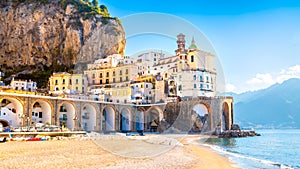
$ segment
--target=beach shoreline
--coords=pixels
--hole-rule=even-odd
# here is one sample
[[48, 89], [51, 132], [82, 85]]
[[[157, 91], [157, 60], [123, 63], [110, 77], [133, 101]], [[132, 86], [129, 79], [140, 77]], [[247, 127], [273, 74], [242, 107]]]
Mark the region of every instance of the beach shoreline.
[[[186, 136], [180, 140], [180, 143], [170, 147], [171, 142], [168, 142], [168, 145], [163, 142], [156, 144], [157, 140], [155, 137], [145, 140], [142, 136], [143, 141], [136, 139], [129, 139], [121, 137], [124, 140], [116, 139], [114, 141], [115, 136], [113, 136], [108, 139], [96, 140], [93, 138], [77, 138], [52, 141], [22, 142], [8, 142], [0, 145], [0, 158], [1, 168], [41, 168], [45, 167], [50, 168], [186, 168], [201, 169], [216, 168], [235, 169], [234, 164], [229, 161], [229, 159], [218, 154], [209, 148], [197, 143], [198, 136]], [[152, 157], [144, 153], [146, 152], [151, 153]], [[142, 158], [134, 158], [134, 155]]]

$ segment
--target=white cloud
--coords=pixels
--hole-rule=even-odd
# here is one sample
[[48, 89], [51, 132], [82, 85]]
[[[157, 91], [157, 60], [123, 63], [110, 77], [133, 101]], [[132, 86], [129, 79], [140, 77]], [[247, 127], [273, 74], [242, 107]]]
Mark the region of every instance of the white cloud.
[[226, 88], [225, 86], [226, 90], [226, 92], [235, 92], [236, 88], [237, 87], [232, 84], [226, 84]]
[[281, 83], [286, 80], [293, 78], [300, 78], [300, 65], [294, 65], [296, 66], [292, 66], [287, 69], [285, 69], [281, 70], [280, 74], [277, 76], [276, 81], [276, 82]]
[[251, 79], [246, 82], [247, 84], [256, 85], [271, 85], [275, 83], [275, 81], [273, 79], [272, 75], [268, 73], [263, 74], [258, 73], [255, 77]]
[[246, 84], [249, 85], [249, 90], [257, 90], [261, 89], [266, 88], [276, 83], [281, 83], [289, 79], [294, 78], [300, 78], [300, 65], [296, 65], [283, 69], [278, 73], [272, 73], [274, 74], [268, 73], [260, 73], [256, 74], [256, 76], [246, 81]]
[[271, 73], [258, 73], [252, 78], [244, 82], [238, 82], [238, 84], [226, 84], [226, 91], [229, 92], [242, 93], [248, 91], [253, 91], [263, 89], [269, 87], [274, 84], [279, 83], [281, 83], [289, 79], [294, 78], [299, 78], [300, 80], [300, 65], [295, 65], [290, 67], [280, 70], [282, 71]]

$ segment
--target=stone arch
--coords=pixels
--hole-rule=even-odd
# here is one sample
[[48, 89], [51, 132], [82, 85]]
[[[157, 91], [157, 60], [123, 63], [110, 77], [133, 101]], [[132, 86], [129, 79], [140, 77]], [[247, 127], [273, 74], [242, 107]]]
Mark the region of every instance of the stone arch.
[[[54, 117], [53, 114], [53, 105], [48, 101], [50, 100], [42, 99], [35, 99], [31, 104], [30, 109], [28, 113], [30, 118], [26, 120], [26, 125], [30, 125], [31, 123], [39, 123], [48, 124], [53, 124], [53, 122], [52, 118]], [[31, 122], [30, 124], [30, 120]]]
[[211, 119], [210, 111], [210, 107], [207, 103], [203, 102], [197, 102], [197, 103], [193, 105], [191, 115], [192, 124], [191, 129], [192, 132], [201, 132], [209, 130], [209, 122]]
[[103, 125], [102, 130], [107, 131], [115, 131], [116, 129], [116, 112], [117, 114], [115, 107], [111, 105], [108, 105], [104, 106], [101, 112], [103, 113], [101, 113], [103, 117], [102, 120], [103, 118], [103, 123], [102, 123]]
[[229, 110], [229, 106], [227, 102], [223, 102], [222, 107], [222, 111], [221, 126], [222, 130], [229, 130], [230, 128], [230, 123]]
[[74, 130], [75, 128], [75, 120], [77, 109], [73, 102], [68, 101], [64, 101], [58, 104], [58, 114], [57, 119], [56, 119], [59, 125], [59, 126], [63, 126], [69, 129], [70, 130]]
[[88, 131], [94, 131], [96, 126], [96, 121], [97, 117], [96, 119], [97, 113], [97, 106], [96, 108], [94, 104], [92, 104], [87, 103], [82, 106], [81, 122], [81, 126], [83, 130]]
[[120, 120], [120, 127], [121, 131], [126, 132], [130, 131], [131, 129], [132, 116], [130, 110], [128, 108], [124, 108], [121, 110], [120, 117], [121, 117]]
[[157, 106], [153, 106], [149, 108], [144, 114], [144, 129], [147, 131], [152, 131], [156, 132], [161, 121], [164, 117], [163, 115], [163, 111]]
[[[21, 116], [24, 114], [24, 102], [18, 98], [16, 97], [7, 97], [5, 96], [0, 98], [1, 107], [0, 120], [4, 120], [8, 122], [8, 126], [9, 125], [13, 127], [22, 126], [23, 124], [23, 117], [25, 116]], [[2, 102], [6, 101], [5, 102], [5, 103]]]
[[143, 131], [144, 129], [144, 124], [145, 126], [144, 119], [145, 109], [143, 108], [138, 108], [136, 112], [136, 120], [135, 118], [136, 131]]
[[202, 105], [204, 105], [206, 108], [209, 114], [211, 111], [211, 107], [209, 103], [202, 101], [194, 103], [193, 107], [199, 104]]

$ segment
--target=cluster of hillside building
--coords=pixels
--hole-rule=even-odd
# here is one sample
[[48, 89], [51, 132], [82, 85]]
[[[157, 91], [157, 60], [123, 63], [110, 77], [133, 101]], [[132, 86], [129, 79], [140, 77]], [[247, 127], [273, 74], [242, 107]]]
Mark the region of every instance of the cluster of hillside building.
[[[97, 60], [93, 63], [87, 65], [87, 69], [78, 74], [72, 74], [64, 72], [60, 72], [54, 73], [49, 79], [49, 92], [53, 95], [67, 94], [69, 96], [75, 95], [88, 96], [93, 96], [94, 100], [109, 102], [123, 103], [146, 104], [173, 101], [179, 98], [186, 97], [206, 96], [208, 97], [215, 96], [216, 92], [216, 72], [214, 62], [214, 55], [201, 50], [197, 47], [193, 38], [190, 46], [186, 49], [185, 35], [179, 34], [177, 37], [177, 43], [178, 47], [175, 51], [175, 55], [166, 57], [165, 54], [158, 52], [149, 52], [141, 54], [136, 58], [132, 58], [118, 54], [114, 54], [102, 59]], [[13, 80], [11, 85], [14, 89], [19, 90], [35, 91], [36, 87], [36, 83], [31, 81], [17, 81]]]
[[164, 54], [157, 52], [150, 52], [144, 53], [135, 58], [125, 57], [118, 54], [111, 55], [103, 59], [96, 60], [94, 63], [87, 65], [87, 69], [80, 74], [71, 74], [64, 72], [55, 73], [49, 78], [50, 92], [57, 94], [64, 92], [70, 94], [83, 94], [94, 95], [95, 100], [110, 102], [142, 104], [162, 102], [177, 99], [177, 97], [210, 96], [215, 96], [216, 88], [216, 72], [214, 64], [214, 56], [199, 49], [196, 45], [193, 38], [191, 45], [187, 49], [185, 46], [185, 35], [179, 34], [177, 37], [177, 43], [178, 47], [175, 51], [175, 56], [165, 57]]

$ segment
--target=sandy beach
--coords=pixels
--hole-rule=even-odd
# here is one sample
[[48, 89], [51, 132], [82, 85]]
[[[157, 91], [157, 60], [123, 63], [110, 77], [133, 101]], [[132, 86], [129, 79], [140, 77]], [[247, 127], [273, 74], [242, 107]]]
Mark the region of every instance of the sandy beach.
[[100, 139], [90, 138], [86, 139], [78, 138], [50, 141], [22, 142], [7, 142], [0, 145], [0, 160], [1, 168], [76, 168], [160, 168], [179, 168], [218, 169], [230, 169], [235, 168], [232, 163], [230, 163], [228, 159], [217, 154], [208, 148], [203, 146], [194, 144], [195, 137], [186, 137], [180, 140], [179, 144], [174, 142], [173, 140], [161, 141], [163, 139], [153, 137], [149, 139], [144, 137], [141, 139], [121, 137], [111, 136], [107, 136]]

